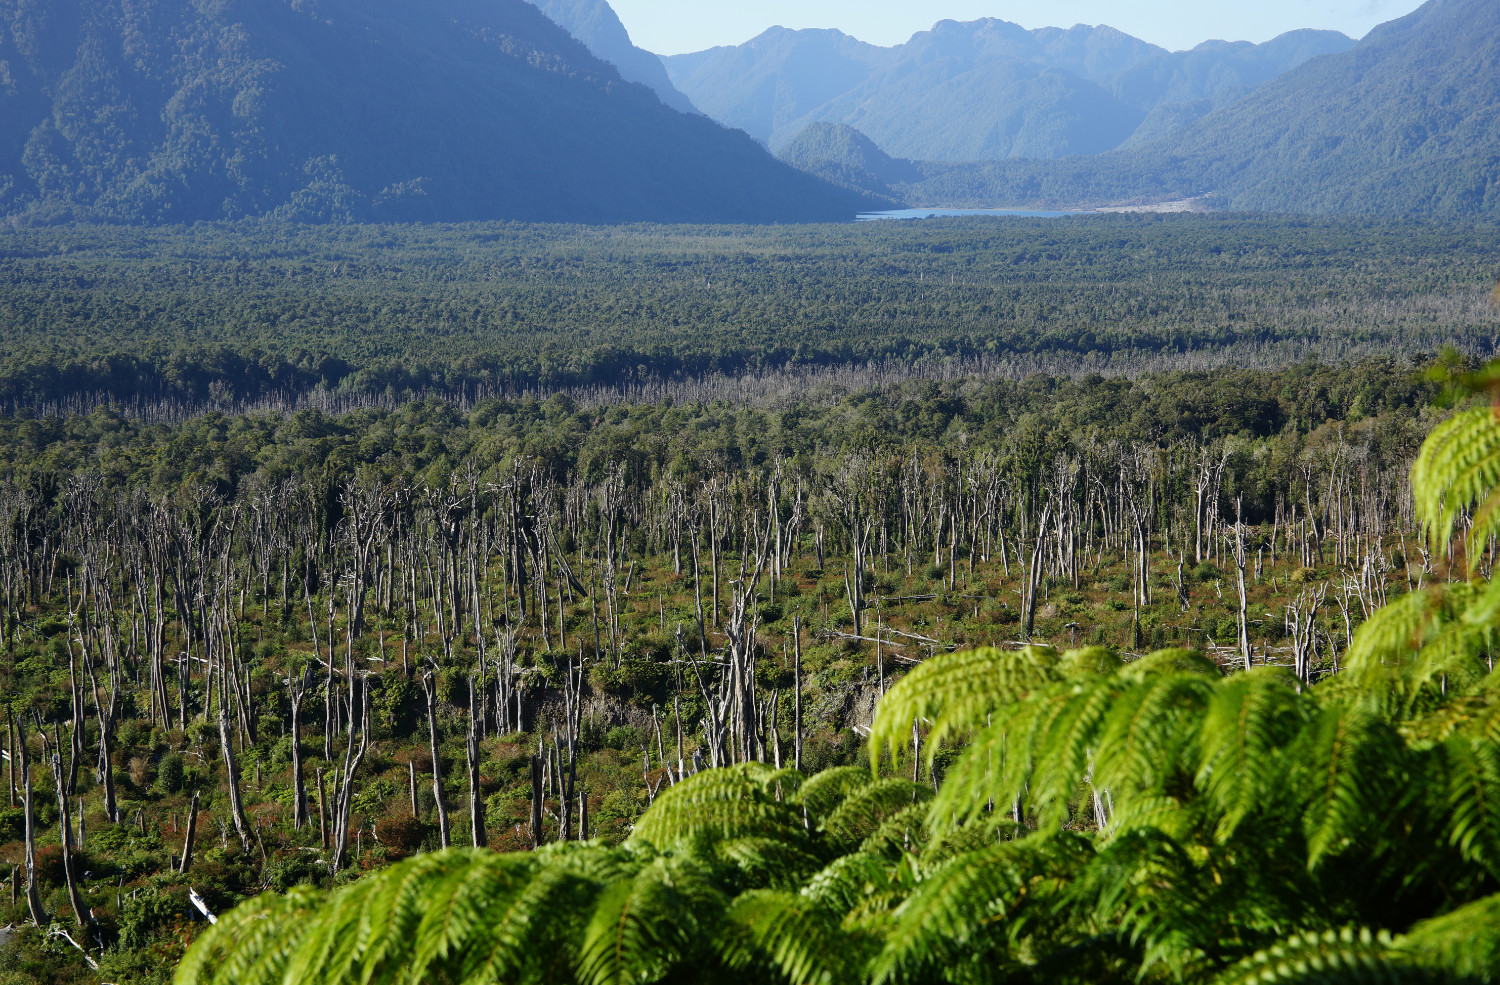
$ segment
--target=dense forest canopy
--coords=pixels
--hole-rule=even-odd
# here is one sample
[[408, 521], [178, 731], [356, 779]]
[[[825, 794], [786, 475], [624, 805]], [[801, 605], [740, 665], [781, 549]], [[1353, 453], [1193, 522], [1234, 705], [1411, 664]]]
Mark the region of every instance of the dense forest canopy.
[[[1340, 366], [888, 383], [794, 399], [587, 403], [569, 396], [409, 401], [390, 409], [207, 412], [176, 423], [98, 406], [85, 415], [0, 417], [0, 689], [8, 703], [11, 805], [0, 809], [0, 856], [12, 861], [8, 982], [165, 982], [182, 955], [180, 981], [257, 981], [297, 950], [293, 981], [343, 981], [312, 940], [360, 914], [394, 921], [381, 960], [358, 945], [346, 955], [381, 980], [513, 980], [466, 964], [481, 953], [539, 981], [671, 980], [707, 969], [765, 981], [965, 981], [975, 960], [1024, 977], [1149, 970], [1149, 980], [1211, 982], [1298, 932], [1338, 960], [1395, 967], [1388, 937], [1481, 900], [1495, 887], [1491, 849], [1452, 842], [1489, 818], [1481, 805], [1449, 820], [1438, 797], [1451, 775], [1490, 784], [1482, 726], [1462, 723], [1486, 711], [1472, 648], [1416, 666], [1407, 710], [1346, 710], [1338, 696], [1371, 687], [1416, 605], [1469, 599], [1455, 573], [1494, 563], [1485, 541], [1426, 538], [1424, 487], [1408, 480], [1425, 436], [1490, 418], [1451, 389], [1466, 360], [1452, 352], [1435, 365], [1381, 359]], [[1232, 747], [1190, 741], [1236, 716], [1240, 703], [1265, 713], [1264, 760], [1232, 786], [1203, 777]], [[1036, 741], [1035, 763], [990, 779], [982, 760], [1014, 715], [1065, 704], [1069, 712]], [[1302, 765], [1338, 761], [1329, 730], [1356, 729], [1356, 759], [1330, 796]], [[1116, 739], [1136, 708], [1149, 715], [1150, 756]], [[1069, 721], [1102, 758], [1056, 763]], [[467, 914], [444, 931], [400, 922], [427, 911]], [[1025, 917], [976, 934], [999, 899]], [[973, 670], [1022, 692], [966, 691]], [[1460, 732], [1433, 754], [1422, 736], [1444, 727]], [[1398, 810], [1372, 811], [1401, 783], [1409, 792]], [[1018, 884], [1036, 886], [1035, 911], [1008, 895]], [[1457, 615], [1431, 625], [1472, 644]]]
[[1341, 361], [1379, 354], [1414, 356], [1451, 345], [1482, 354], [1493, 346], [1500, 318], [1486, 300], [1500, 246], [1493, 228], [1235, 216], [1099, 216], [1058, 221], [969, 219], [806, 227], [575, 227], [504, 225], [321, 228], [247, 225], [161, 230], [92, 227], [0, 233], [0, 341], [9, 356], [0, 372], [0, 407], [73, 407], [100, 397], [145, 406], [160, 401], [229, 408], [270, 397], [297, 399], [315, 388], [348, 395], [467, 394], [621, 384], [879, 363], [886, 373], [1108, 373], [1235, 364], [1271, 368], [1306, 358]]

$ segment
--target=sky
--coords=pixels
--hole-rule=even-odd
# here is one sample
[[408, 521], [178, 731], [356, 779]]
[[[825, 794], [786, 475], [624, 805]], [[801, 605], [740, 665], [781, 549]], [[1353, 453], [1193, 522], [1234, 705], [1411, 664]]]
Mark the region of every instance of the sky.
[[793, 28], [834, 27], [870, 44], [897, 45], [941, 19], [970, 20], [992, 16], [1032, 28], [1104, 23], [1148, 41], [1177, 51], [1211, 39], [1264, 41], [1289, 30], [1306, 27], [1338, 30], [1357, 38], [1379, 23], [1401, 16], [1419, 7], [1421, 0], [934, 0], [610, 0], [636, 45], [659, 54], [678, 54], [723, 44], [739, 44], [775, 25]]

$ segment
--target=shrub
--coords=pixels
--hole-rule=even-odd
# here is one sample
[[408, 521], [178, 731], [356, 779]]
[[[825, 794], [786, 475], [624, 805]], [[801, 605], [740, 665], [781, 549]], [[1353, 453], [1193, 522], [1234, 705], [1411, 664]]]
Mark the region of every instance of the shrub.
[[169, 752], [162, 757], [158, 765], [156, 782], [161, 789], [169, 793], [176, 793], [183, 789], [185, 777], [185, 765], [183, 756], [176, 752]]

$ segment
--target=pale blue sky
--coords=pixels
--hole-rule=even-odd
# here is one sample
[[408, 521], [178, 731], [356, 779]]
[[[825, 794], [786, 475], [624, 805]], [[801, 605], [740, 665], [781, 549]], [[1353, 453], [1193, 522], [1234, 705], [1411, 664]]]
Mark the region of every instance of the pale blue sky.
[[993, 16], [1029, 27], [1070, 26], [1077, 23], [1106, 24], [1170, 49], [1187, 48], [1207, 39], [1263, 41], [1291, 29], [1306, 27], [1334, 29], [1359, 38], [1375, 25], [1415, 10], [1420, 0], [1088, 0], [610, 0], [637, 45], [660, 54], [672, 54], [745, 41], [774, 24], [789, 27], [835, 27], [862, 40], [881, 45], [897, 44], [941, 19], [969, 20]]

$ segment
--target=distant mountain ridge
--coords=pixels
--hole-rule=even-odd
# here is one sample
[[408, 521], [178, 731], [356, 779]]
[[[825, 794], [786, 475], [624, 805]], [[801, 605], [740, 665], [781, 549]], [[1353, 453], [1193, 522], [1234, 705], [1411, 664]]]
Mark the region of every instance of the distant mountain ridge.
[[630, 83], [524, 0], [62, 0], [0, 0], [0, 213], [35, 221], [182, 222], [259, 217], [312, 222], [344, 220], [779, 221], [847, 218], [867, 202], [773, 160], [748, 137], [670, 108], [644, 86]]
[[698, 112], [690, 100], [673, 86], [659, 57], [634, 45], [627, 30], [607, 0], [530, 0], [546, 15], [584, 45], [598, 58], [613, 65], [625, 80], [639, 83], [651, 88], [666, 105], [685, 113]]
[[1490, 0], [1430, 0], [1415, 12], [1380, 26], [1349, 50], [1308, 61], [1254, 91], [1172, 131], [1108, 153], [1057, 160], [1007, 160], [971, 163], [897, 161], [909, 177], [897, 182], [865, 180], [857, 137], [814, 128], [783, 155], [810, 173], [858, 178], [842, 183], [899, 197], [915, 205], [972, 206], [1087, 206], [1197, 199], [1223, 209], [1304, 213], [1350, 213], [1500, 217], [1500, 5]]
[[992, 18], [966, 22], [946, 20], [890, 49], [866, 44], [837, 31], [772, 28], [747, 43], [662, 59], [673, 82], [704, 112], [781, 150], [813, 121], [853, 125], [890, 155], [942, 161], [960, 161], [1095, 154], [1156, 134], [1166, 121], [1178, 127], [1249, 93], [1289, 69], [1318, 56], [1347, 50], [1355, 42], [1336, 32], [1294, 31], [1263, 44], [1207, 42], [1189, 51], [1171, 52], [1106, 26], [1030, 29]]

